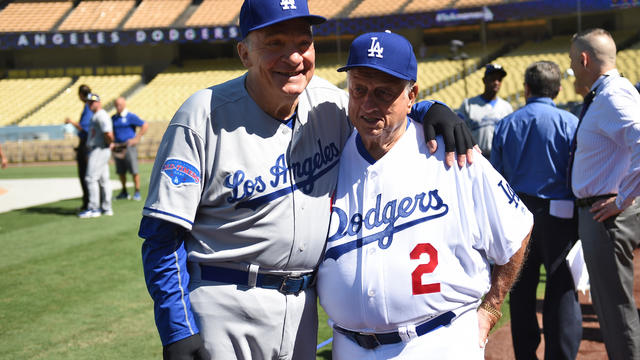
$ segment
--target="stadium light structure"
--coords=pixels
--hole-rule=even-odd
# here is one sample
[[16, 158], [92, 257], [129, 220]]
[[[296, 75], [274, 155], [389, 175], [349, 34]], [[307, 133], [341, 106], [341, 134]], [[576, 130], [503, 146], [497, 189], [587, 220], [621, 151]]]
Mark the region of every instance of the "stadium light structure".
[[577, 0], [577, 5], [576, 3], [577, 11], [577, 33], [581, 32], [582, 19], [581, 18], [581, 0]]
[[466, 76], [467, 71], [466, 66], [466, 59], [468, 59], [468, 54], [461, 50], [464, 46], [464, 42], [460, 40], [455, 39], [450, 41], [450, 50], [452, 54], [451, 60], [460, 60], [462, 67], [462, 77], [464, 84], [465, 94], [465, 98], [469, 97], [468, 96], [468, 90]]

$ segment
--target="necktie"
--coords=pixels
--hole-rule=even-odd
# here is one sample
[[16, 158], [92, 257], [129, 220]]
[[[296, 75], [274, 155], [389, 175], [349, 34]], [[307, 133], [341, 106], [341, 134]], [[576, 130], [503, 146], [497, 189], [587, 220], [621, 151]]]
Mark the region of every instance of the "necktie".
[[579, 121], [571, 143], [570, 149], [568, 166], [567, 173], [567, 185], [571, 190], [571, 180], [573, 164], [574, 162], [575, 152], [577, 148], [577, 138], [578, 130], [588, 108], [592, 102], [596, 94], [597, 89], [594, 89], [585, 96], [583, 104], [579, 118]]

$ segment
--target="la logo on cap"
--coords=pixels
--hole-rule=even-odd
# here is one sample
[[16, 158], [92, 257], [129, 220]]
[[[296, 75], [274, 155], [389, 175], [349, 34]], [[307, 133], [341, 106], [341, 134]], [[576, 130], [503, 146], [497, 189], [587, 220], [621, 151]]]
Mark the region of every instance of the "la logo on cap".
[[295, 0], [283, 0], [280, 2], [280, 6], [281, 4], [283, 10], [287, 10], [296, 9]]
[[382, 55], [384, 48], [381, 47], [377, 37], [371, 37], [371, 46], [368, 50], [368, 56], [371, 57], [383, 58], [383, 55]]

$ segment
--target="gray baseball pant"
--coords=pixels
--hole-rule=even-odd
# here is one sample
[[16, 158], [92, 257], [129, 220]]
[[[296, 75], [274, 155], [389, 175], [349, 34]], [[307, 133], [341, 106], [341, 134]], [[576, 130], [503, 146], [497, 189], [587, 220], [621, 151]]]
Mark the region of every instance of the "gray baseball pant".
[[[89, 193], [89, 198], [88, 209], [93, 210], [101, 210], [106, 211], [112, 209], [111, 204], [112, 192], [109, 174], [109, 167], [108, 162], [111, 156], [111, 152], [109, 148], [95, 148], [89, 151], [86, 177], [85, 177]], [[99, 203], [102, 196], [102, 204]]]

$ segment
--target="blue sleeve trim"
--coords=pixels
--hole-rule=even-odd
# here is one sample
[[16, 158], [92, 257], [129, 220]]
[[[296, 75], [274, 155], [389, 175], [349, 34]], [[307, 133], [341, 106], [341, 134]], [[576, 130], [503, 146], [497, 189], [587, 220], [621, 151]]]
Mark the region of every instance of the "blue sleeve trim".
[[423, 123], [423, 119], [426, 114], [430, 108], [434, 103], [433, 101], [426, 100], [417, 103], [413, 105], [410, 114], [409, 112], [409, 117], [422, 124]]
[[163, 211], [160, 210], [147, 207], [142, 208], [145, 210], [147, 210], [153, 212], [157, 212], [157, 213], [173, 217], [181, 220], [193, 225], [193, 222], [187, 219], [174, 214]]
[[187, 269], [187, 255], [184, 245], [183, 238], [186, 230], [178, 225], [160, 219], [144, 216], [140, 224], [139, 236], [145, 239], [142, 248], [142, 256], [145, 279], [148, 291], [154, 302], [155, 321], [163, 345], [167, 345], [199, 332], [191, 308], [189, 297], [188, 286], [190, 278]]

